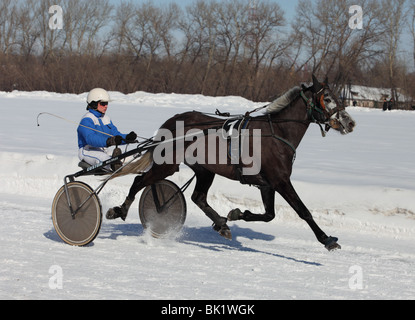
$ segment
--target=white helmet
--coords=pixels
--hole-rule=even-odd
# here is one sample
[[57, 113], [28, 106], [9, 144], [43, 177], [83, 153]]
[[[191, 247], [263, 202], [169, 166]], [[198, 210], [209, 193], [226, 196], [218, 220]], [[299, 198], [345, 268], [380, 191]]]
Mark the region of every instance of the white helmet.
[[87, 98], [87, 103], [90, 104], [93, 102], [100, 102], [98, 101], [106, 102], [110, 102], [110, 97], [107, 91], [103, 89], [99, 88], [94, 88], [96, 89], [91, 90], [88, 95]]

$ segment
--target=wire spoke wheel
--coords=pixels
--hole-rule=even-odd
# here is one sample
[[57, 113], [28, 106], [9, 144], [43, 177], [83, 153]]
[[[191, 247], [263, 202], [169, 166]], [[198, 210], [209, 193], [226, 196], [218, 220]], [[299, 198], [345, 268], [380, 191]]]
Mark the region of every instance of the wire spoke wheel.
[[178, 233], [183, 227], [186, 217], [186, 213], [187, 211], [185, 198], [180, 188], [172, 182], [167, 180], [162, 180], [152, 185], [145, 188], [141, 196], [139, 206], [139, 214], [142, 225], [145, 229], [149, 229], [152, 235], [157, 238], [161, 238]]
[[[92, 189], [87, 184], [80, 182], [71, 182], [67, 184], [67, 194], [65, 191], [65, 186], [61, 187], [54, 198], [52, 208], [52, 218], [54, 227], [57, 233], [62, 240], [67, 243], [74, 246], [84, 246], [92, 242], [98, 234], [102, 223], [102, 213], [101, 204], [98, 197]], [[72, 212], [68, 202], [68, 196], [72, 207]]]

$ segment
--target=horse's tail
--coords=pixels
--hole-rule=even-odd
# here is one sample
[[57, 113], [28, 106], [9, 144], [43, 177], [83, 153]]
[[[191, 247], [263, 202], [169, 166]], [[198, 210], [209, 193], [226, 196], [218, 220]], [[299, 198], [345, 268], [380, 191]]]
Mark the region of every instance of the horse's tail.
[[141, 174], [147, 172], [151, 167], [153, 163], [153, 150], [150, 150], [143, 155], [143, 156], [136, 160], [124, 166], [118, 173], [114, 174], [111, 178], [112, 179], [131, 174]]

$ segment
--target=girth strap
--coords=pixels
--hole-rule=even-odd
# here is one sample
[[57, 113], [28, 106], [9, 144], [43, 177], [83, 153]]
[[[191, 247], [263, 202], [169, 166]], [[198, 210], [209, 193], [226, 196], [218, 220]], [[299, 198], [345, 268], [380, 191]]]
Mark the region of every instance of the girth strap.
[[271, 133], [271, 137], [272, 137], [284, 143], [290, 147], [293, 151], [294, 152], [293, 159], [293, 163], [295, 162], [296, 156], [296, 148], [287, 140], [276, 135], [273, 127], [272, 122], [271, 115], [269, 114], [267, 114], [268, 120], [270, 127]]

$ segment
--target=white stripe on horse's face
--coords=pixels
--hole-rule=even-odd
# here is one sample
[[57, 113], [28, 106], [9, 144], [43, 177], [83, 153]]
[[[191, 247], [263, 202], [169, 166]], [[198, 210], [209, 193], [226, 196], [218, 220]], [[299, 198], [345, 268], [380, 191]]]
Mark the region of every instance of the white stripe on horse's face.
[[[341, 110], [335, 113], [330, 117], [329, 121], [329, 125], [335, 130], [339, 131], [343, 135], [351, 133], [354, 129], [356, 125], [355, 121], [349, 113], [345, 110]], [[338, 99], [332, 96], [332, 92], [327, 92], [324, 96], [324, 100], [326, 108], [330, 112], [337, 107], [336, 101], [338, 101]]]

